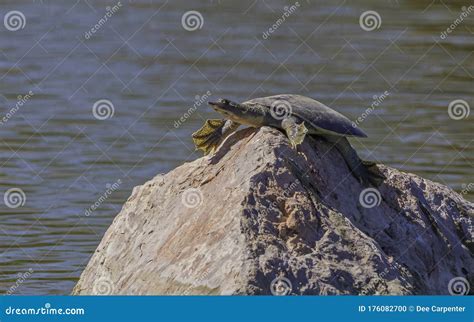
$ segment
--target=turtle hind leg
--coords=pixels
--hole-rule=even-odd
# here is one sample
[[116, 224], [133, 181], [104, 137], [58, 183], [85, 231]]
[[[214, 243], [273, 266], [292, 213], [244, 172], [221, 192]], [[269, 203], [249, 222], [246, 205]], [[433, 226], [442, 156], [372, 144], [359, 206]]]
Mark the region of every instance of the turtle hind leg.
[[238, 128], [239, 124], [230, 120], [214, 119], [209, 119], [211, 120], [206, 120], [205, 124], [197, 131], [192, 134], [192, 136], [196, 149], [202, 150], [204, 153], [206, 155], [215, 151], [219, 145], [227, 136]]
[[376, 187], [383, 183], [384, 179], [386, 179], [379, 171], [374, 162], [366, 161], [362, 161], [358, 156], [356, 152], [352, 147], [346, 137], [335, 136], [329, 135], [324, 135], [324, 138], [336, 147], [343, 157], [352, 174], [362, 183], [366, 185], [370, 184]]
[[298, 124], [296, 119], [292, 117], [282, 119], [281, 126], [285, 131], [290, 142], [293, 148], [297, 148], [295, 147], [300, 144], [304, 141], [305, 136], [308, 131], [303, 122], [299, 124]]
[[381, 185], [386, 178], [380, 171], [377, 167], [375, 162], [369, 161], [362, 161], [362, 163], [367, 170], [369, 174], [369, 180], [371, 184], [377, 187]]

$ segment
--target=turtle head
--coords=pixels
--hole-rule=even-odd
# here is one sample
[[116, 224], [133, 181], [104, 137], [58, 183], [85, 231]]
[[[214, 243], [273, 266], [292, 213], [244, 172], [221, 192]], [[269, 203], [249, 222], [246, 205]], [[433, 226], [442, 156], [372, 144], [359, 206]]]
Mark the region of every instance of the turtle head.
[[208, 102], [208, 103], [213, 109], [222, 114], [228, 117], [230, 117], [234, 115], [235, 114], [239, 114], [239, 113], [242, 109], [242, 107], [237, 103], [229, 100], [227, 99], [221, 98], [214, 102]]
[[263, 110], [244, 104], [240, 104], [227, 99], [222, 98], [214, 102], [207, 102], [213, 109], [222, 114], [227, 118], [240, 124], [255, 125], [259, 124], [264, 115], [265, 114]]

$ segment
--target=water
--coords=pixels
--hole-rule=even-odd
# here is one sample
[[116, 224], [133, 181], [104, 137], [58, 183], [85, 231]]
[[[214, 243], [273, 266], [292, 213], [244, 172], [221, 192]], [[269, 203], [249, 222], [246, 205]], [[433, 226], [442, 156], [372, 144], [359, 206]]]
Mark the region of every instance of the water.
[[[1, 195], [9, 189], [18, 188], [24, 192], [26, 201], [22, 207], [9, 208], [2, 202], [0, 206], [0, 292], [11, 290], [16, 294], [64, 294], [69, 293], [105, 231], [134, 186], [199, 156], [194, 150], [190, 135], [209, 117], [218, 116], [204, 105], [177, 127], [173, 125], [193, 104], [196, 96], [210, 91], [213, 98], [223, 96], [240, 102], [248, 98], [283, 93], [298, 93], [316, 98], [355, 120], [386, 90], [389, 94], [360, 124], [370, 138], [353, 142], [361, 155], [448, 185], [459, 192], [473, 180], [472, 116], [459, 120], [450, 119], [447, 107], [452, 100], [463, 99], [472, 106], [474, 65], [473, 54], [474, 12], [443, 40], [439, 35], [460, 15], [463, 2], [453, 1], [443, 5], [430, 1], [357, 1], [299, 1], [300, 6], [264, 40], [263, 35], [284, 12], [284, 6], [295, 4], [281, 1], [194, 1], [192, 7], [185, 1], [154, 2], [139, 0], [121, 2], [122, 6], [86, 40], [85, 35], [116, 3], [112, 1], [1, 1], [1, 15], [17, 9], [25, 15], [26, 25], [18, 31], [9, 31], [1, 25], [0, 76], [1, 80], [0, 115], [5, 116], [17, 103], [19, 95], [34, 93], [0, 127]], [[187, 32], [181, 25], [181, 15], [190, 10], [198, 10], [203, 17], [202, 29]], [[366, 10], [376, 10], [381, 18], [380, 28], [365, 32], [359, 25], [359, 16]], [[111, 100], [115, 115], [105, 120], [97, 120], [92, 113], [94, 103], [101, 99]], [[465, 198], [474, 200], [473, 191], [465, 191]], [[103, 199], [108, 186], [113, 192]], [[91, 206], [97, 202], [97, 209], [90, 211]]]

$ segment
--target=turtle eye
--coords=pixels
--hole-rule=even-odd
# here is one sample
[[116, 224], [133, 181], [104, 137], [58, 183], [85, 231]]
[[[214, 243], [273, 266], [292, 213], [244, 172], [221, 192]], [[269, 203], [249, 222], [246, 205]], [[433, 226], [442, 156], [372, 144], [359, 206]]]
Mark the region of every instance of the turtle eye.
[[226, 104], [230, 103], [229, 102], [228, 100], [224, 99], [219, 99], [219, 103]]

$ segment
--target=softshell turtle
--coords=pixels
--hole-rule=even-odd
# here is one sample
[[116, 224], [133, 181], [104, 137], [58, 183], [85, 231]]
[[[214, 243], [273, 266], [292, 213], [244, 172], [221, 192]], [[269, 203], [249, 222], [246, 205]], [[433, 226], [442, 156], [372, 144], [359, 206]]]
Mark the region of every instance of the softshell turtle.
[[209, 102], [210, 106], [227, 118], [225, 120], [217, 119], [207, 120], [203, 127], [194, 133], [192, 137], [197, 149], [202, 149], [206, 155], [213, 152], [226, 137], [241, 125], [247, 125], [253, 127], [269, 126], [279, 129], [284, 130], [291, 144], [294, 148], [303, 142], [306, 135], [313, 135], [322, 137], [334, 145], [342, 155], [351, 171], [362, 183], [370, 183], [377, 186], [385, 179], [377, 170], [373, 162], [362, 161], [350, 144], [346, 137], [366, 137], [368, 136], [346, 117], [325, 105], [311, 98], [299, 95], [284, 94], [253, 99], [239, 104], [226, 99], [220, 99], [215, 102]]

